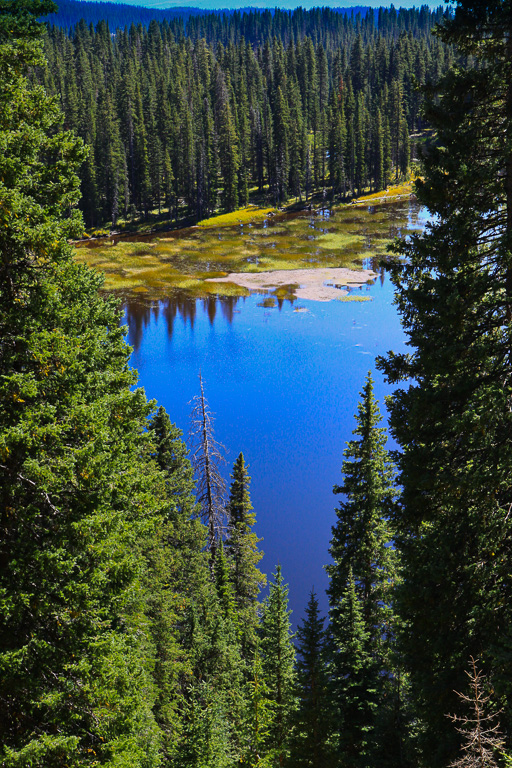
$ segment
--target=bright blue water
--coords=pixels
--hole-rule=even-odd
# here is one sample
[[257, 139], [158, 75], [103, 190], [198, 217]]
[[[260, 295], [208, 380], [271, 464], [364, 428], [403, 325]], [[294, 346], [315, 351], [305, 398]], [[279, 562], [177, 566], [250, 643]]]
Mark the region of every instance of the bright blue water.
[[388, 276], [382, 274], [373, 286], [365, 286], [351, 293], [372, 298], [365, 302], [320, 302], [300, 300], [271, 309], [260, 307], [261, 296], [226, 300], [163, 301], [151, 308], [129, 301], [125, 315], [129, 328], [128, 342], [134, 347], [132, 362], [148, 395], [164, 405], [173, 420], [187, 434], [189, 425], [190, 401], [198, 392], [198, 372], [202, 373], [207, 399], [216, 416], [215, 437], [229, 449], [226, 479], [240, 450], [250, 467], [252, 500], [257, 519], [256, 532], [264, 539], [262, 569], [269, 575], [280, 562], [290, 589], [290, 606], [294, 625], [303, 616], [310, 590], [315, 587], [324, 613], [327, 609], [325, 569], [337, 501], [331, 490], [341, 479], [340, 469], [345, 442], [351, 438], [360, 390], [370, 369], [374, 375], [376, 396], [384, 411], [384, 397], [392, 391], [375, 367], [375, 357], [392, 349], [396, 352], [405, 350], [405, 340], [393, 302], [393, 289]]
[[164, 302], [150, 310], [130, 304], [127, 308], [129, 343], [135, 346], [132, 362], [149, 397], [164, 405], [171, 417], [184, 432], [188, 432], [189, 402], [198, 392], [198, 373], [201, 369], [208, 401], [216, 415], [215, 436], [229, 448], [228, 460], [231, 467], [241, 450], [250, 466], [252, 502], [257, 516], [257, 533], [263, 537], [263, 569], [269, 573], [279, 561], [290, 587], [290, 603], [296, 620], [301, 615], [312, 586], [321, 594], [327, 585], [324, 567], [337, 502], [331, 491], [334, 484], [341, 481], [340, 469], [345, 441], [350, 440], [359, 393], [368, 370], [373, 370], [376, 394], [381, 403], [390, 391], [375, 368], [375, 356], [393, 348], [396, 352], [404, 349], [404, 339], [392, 300], [390, 281], [386, 279], [360, 291], [373, 301], [358, 303], [300, 301], [270, 310], [258, 306], [260, 295], [232, 302], [198, 300], [180, 308]]

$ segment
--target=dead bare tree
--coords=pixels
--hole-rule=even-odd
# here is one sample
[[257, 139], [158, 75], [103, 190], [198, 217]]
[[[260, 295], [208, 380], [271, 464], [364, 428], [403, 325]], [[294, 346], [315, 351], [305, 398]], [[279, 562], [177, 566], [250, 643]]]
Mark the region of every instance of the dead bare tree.
[[450, 768], [497, 768], [498, 764], [495, 757], [497, 752], [502, 752], [504, 744], [500, 731], [500, 725], [498, 719], [499, 713], [487, 714], [486, 708], [490, 700], [491, 696], [485, 693], [485, 678], [482, 672], [477, 667], [478, 660], [470, 656], [470, 671], [466, 671], [470, 684], [470, 691], [469, 695], [456, 692], [460, 699], [470, 709], [470, 713], [464, 716], [448, 715], [449, 719], [457, 725], [456, 729], [463, 737], [463, 742], [461, 748], [462, 753], [460, 757], [450, 764]]
[[201, 518], [207, 527], [207, 545], [213, 559], [215, 557], [217, 542], [221, 539], [224, 528], [227, 496], [226, 485], [219, 468], [225, 461], [224, 455], [226, 451], [225, 447], [215, 440], [213, 428], [214, 419], [204, 394], [203, 380], [200, 372], [200, 394], [194, 397], [191, 402], [192, 407], [189, 436], [192, 463], [197, 477], [197, 500], [201, 508]]

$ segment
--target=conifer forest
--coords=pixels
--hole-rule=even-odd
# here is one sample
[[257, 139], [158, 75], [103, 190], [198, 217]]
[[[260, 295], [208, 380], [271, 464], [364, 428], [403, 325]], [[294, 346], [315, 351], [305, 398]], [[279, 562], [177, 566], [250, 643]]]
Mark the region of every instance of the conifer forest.
[[[161, 11], [66, 1], [61, 13], [51, 0], [0, 0], [0, 767], [18, 768], [511, 768], [512, 755], [512, 7], [510, 0], [457, 0], [451, 8], [314, 10]], [[290, 618], [288, 575], [279, 564], [266, 576], [245, 451], [226, 467], [206, 384], [200, 374], [187, 437], [166, 410], [137, 384], [119, 298], [105, 291], [103, 274], [77, 261], [73, 243], [97, 228], [115, 229], [121, 220], [135, 227], [164, 214], [176, 225], [238, 210], [252, 202], [276, 206], [340, 205], [414, 177], [414, 195], [431, 214], [425, 229], [396, 238], [385, 261], [408, 349], [380, 355], [359, 387], [359, 401], [334, 488], [332, 533], [326, 557], [328, 613], [313, 588], [301, 617]], [[385, 404], [376, 400], [375, 375], [394, 387]]]

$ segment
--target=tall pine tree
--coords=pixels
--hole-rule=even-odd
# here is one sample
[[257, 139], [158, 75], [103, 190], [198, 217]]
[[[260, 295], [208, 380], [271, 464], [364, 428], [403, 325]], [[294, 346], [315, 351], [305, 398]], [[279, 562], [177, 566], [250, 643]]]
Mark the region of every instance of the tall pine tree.
[[511, 732], [512, 721], [510, 676], [506, 660], [509, 656], [512, 595], [508, 575], [512, 537], [510, 513], [512, 449], [511, 435], [512, 253], [512, 79], [511, 12], [509, 3], [461, 1], [438, 31], [443, 40], [457, 46], [460, 53], [474, 57], [474, 68], [454, 70], [432, 91], [426, 114], [438, 133], [424, 156], [423, 181], [417, 184], [417, 195], [434, 217], [424, 234], [396, 247], [407, 258], [391, 267], [397, 301], [410, 346], [408, 354], [390, 354], [381, 364], [390, 382], [402, 384], [391, 399], [390, 426], [402, 449], [399, 465], [403, 497], [394, 519], [405, 573], [398, 604], [405, 624], [401, 644], [410, 669], [417, 712], [424, 722], [424, 761], [430, 765], [445, 765], [457, 752], [457, 737], [442, 713], [457, 712], [460, 705], [454, 692], [462, 688], [467, 657], [479, 657], [504, 708], [502, 721], [506, 734]]

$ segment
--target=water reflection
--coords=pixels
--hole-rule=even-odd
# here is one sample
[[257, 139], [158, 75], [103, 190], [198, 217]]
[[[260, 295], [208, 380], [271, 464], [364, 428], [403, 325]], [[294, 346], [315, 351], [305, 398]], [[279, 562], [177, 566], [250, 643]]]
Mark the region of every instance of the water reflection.
[[[228, 323], [232, 322], [238, 304], [244, 302], [244, 297], [220, 297], [212, 296], [202, 299], [192, 299], [177, 295], [158, 302], [147, 303], [136, 298], [128, 298], [124, 305], [125, 312], [124, 321], [128, 326], [128, 341], [135, 351], [139, 350], [145, 332], [152, 322], [156, 324], [165, 323], [168, 339], [172, 338], [176, 320], [181, 320], [183, 324], [188, 326], [193, 330], [197, 315], [201, 312], [208, 317], [209, 324], [213, 327], [218, 311]], [[280, 309], [283, 304], [283, 300], [278, 302]]]
[[[234, 315], [240, 312], [246, 300], [245, 297], [220, 297], [212, 295], [202, 299], [195, 299], [177, 295], [157, 302], [145, 302], [137, 298], [127, 298], [124, 304], [124, 316], [123, 321], [128, 327], [128, 341], [136, 353], [139, 350], [145, 334], [151, 324], [158, 325], [165, 324], [167, 339], [172, 340], [176, 320], [179, 320], [192, 331], [199, 313], [207, 317], [212, 328], [219, 313], [229, 325], [233, 322]], [[277, 295], [272, 306], [262, 302], [257, 305], [266, 308], [277, 308], [281, 311], [285, 305], [293, 306], [296, 301], [296, 297], [290, 295], [284, 298]]]

